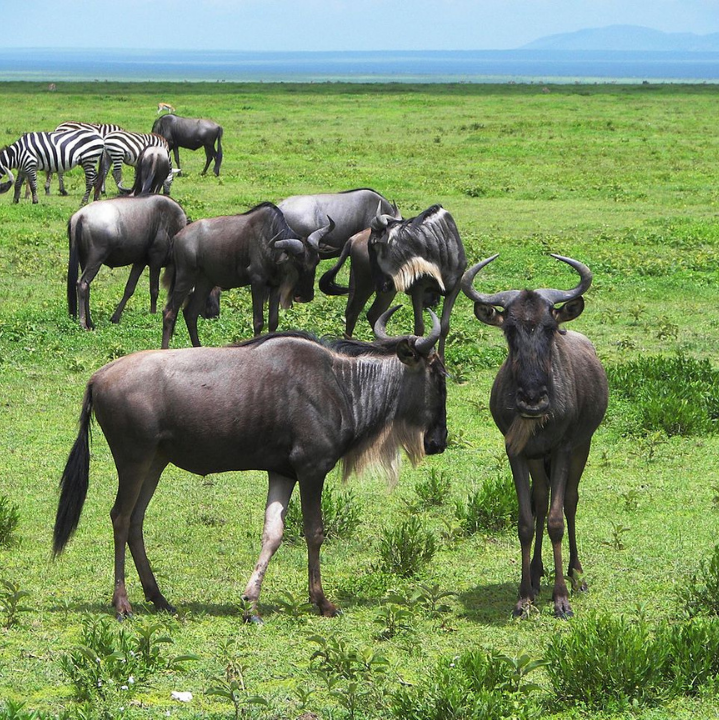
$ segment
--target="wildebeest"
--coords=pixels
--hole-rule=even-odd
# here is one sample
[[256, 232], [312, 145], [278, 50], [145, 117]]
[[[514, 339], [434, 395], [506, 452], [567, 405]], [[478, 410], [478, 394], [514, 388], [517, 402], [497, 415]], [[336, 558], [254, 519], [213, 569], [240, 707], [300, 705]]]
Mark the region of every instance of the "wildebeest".
[[172, 257], [162, 282], [169, 287], [167, 303], [163, 312], [163, 329], [162, 348], [168, 348], [174, 330], [177, 314], [185, 299], [193, 292], [183, 311], [190, 338], [194, 346], [200, 346], [197, 330], [197, 318], [208, 294], [214, 286], [227, 289], [251, 285], [254, 333], [259, 336], [264, 326], [264, 303], [269, 302], [268, 327], [271, 332], [277, 329], [279, 306], [290, 308], [293, 300], [308, 302], [314, 298], [314, 284], [319, 242], [333, 227], [332, 219], [327, 218], [323, 227], [304, 238], [297, 237], [288, 225], [279, 209], [272, 203], [264, 202], [243, 214], [198, 220], [179, 233], [174, 239]]
[[205, 175], [211, 163], [214, 159], [213, 173], [219, 177], [223, 154], [222, 145], [223, 127], [210, 120], [181, 117], [173, 114], [167, 114], [157, 119], [153, 125], [152, 132], [165, 137], [173, 153], [178, 172], [181, 172], [180, 168], [179, 147], [195, 150], [203, 146], [206, 156], [206, 164], [201, 174]]
[[335, 229], [323, 239], [320, 255], [323, 258], [337, 257], [349, 238], [370, 226], [373, 219], [379, 214], [398, 219], [402, 218], [396, 206], [376, 191], [368, 188], [361, 188], [335, 193], [291, 196], [278, 203], [290, 227], [300, 236], [307, 236], [325, 224], [327, 215], [335, 220]]
[[[160, 271], [169, 261], [172, 238], [187, 225], [186, 214], [177, 202], [165, 196], [150, 195], [141, 197], [122, 197], [98, 201], [74, 213], [68, 223], [69, 256], [67, 282], [68, 310], [74, 318], [79, 313], [80, 325], [87, 330], [93, 328], [90, 312], [90, 284], [102, 265], [113, 267], [133, 265], [123, 296], [111, 318], [112, 322], [118, 323], [126, 303], [133, 293], [145, 265], [150, 267], [150, 283], [151, 313], [156, 312]], [[83, 271], [78, 281], [78, 263]]]
[[166, 151], [160, 147], [148, 146], [141, 151], [135, 170], [135, 180], [130, 195], [137, 196], [155, 193], [160, 193], [168, 176], [172, 171], [170, 160]]
[[[522, 555], [521, 585], [514, 615], [518, 617], [526, 613], [536, 597], [544, 571], [541, 550], [545, 519], [554, 554], [554, 610], [558, 617], [572, 616], [562, 565], [563, 513], [566, 518], [570, 552], [567, 576], [577, 579], [584, 590], [587, 586], [581, 579], [582, 568], [578, 555], [575, 526], [579, 482], [588, 457], [592, 436], [604, 416], [608, 402], [607, 377], [591, 343], [583, 334], [564, 330], [560, 325], [578, 317], [584, 309], [583, 295], [591, 285], [592, 274], [583, 263], [558, 255], [551, 256], [574, 267], [581, 277], [575, 289], [510, 290], [491, 295], [478, 293], [472, 284], [478, 271], [494, 259], [495, 255], [468, 269], [462, 280], [462, 289], [474, 303], [474, 312], [479, 321], [502, 328], [509, 347], [509, 353], [494, 382], [490, 399], [490, 409], [496, 424], [505, 437], [506, 451], [514, 478], [519, 507], [518, 531]], [[536, 534], [534, 553], [530, 563], [531, 540]]]
[[144, 351], [115, 360], [97, 371], [87, 384], [80, 417], [80, 428], [63, 473], [54, 532], [54, 553], [61, 552], [78, 523], [89, 485], [89, 428], [93, 411], [111, 450], [118, 473], [118, 492], [111, 512], [115, 550], [115, 578], [113, 604], [119, 618], [132, 613], [125, 585], [125, 545], [129, 545], [147, 600], [161, 610], [174, 610], [160, 591], [146, 555], [143, 534], [144, 515], [162, 473], [168, 463], [201, 475], [235, 470], [267, 470], [269, 482], [261, 552], [243, 596], [256, 608], [268, 563], [281, 543], [287, 506], [296, 483], [299, 487], [308, 553], [309, 598], [324, 616], [334, 616], [338, 610], [323, 592], [320, 570], [320, 547], [324, 539], [320, 498], [327, 473], [341, 460], [345, 477], [372, 464], [396, 475], [399, 448], [403, 448], [413, 463], [426, 454], [442, 453], [447, 445], [445, 368], [433, 348], [439, 336], [439, 323], [433, 315], [433, 331], [426, 337], [386, 338], [385, 323], [389, 313], [378, 321], [376, 342], [343, 341], [327, 345], [298, 332], [265, 335], [231, 347]]
[[[414, 218], [401, 221], [380, 212], [371, 222], [370, 229], [354, 236], [345, 245], [336, 264], [321, 277], [318, 287], [328, 295], [349, 294], [345, 315], [347, 336], [351, 338], [359, 314], [374, 291], [377, 295], [367, 314], [371, 327], [388, 307], [398, 291], [407, 292], [412, 298], [415, 321], [415, 334], [422, 334], [424, 330], [422, 315], [423, 306], [433, 303], [440, 295], [444, 296], [441, 320], [443, 330], [438, 352], [443, 356], [446, 337], [449, 331], [450, 315], [460, 288], [460, 280], [466, 267], [465, 251], [452, 215], [439, 205], [434, 205]], [[347, 258], [351, 257], [349, 288], [337, 285], [334, 279]]]

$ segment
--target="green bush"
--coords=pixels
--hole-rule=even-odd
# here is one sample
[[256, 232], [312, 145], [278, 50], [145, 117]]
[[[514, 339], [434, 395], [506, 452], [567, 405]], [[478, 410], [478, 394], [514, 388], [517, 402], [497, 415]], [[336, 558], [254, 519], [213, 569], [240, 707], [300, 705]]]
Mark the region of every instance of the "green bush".
[[680, 601], [690, 616], [703, 615], [719, 616], [719, 543], [714, 548], [713, 554], [708, 561], [703, 559], [699, 562], [699, 571], [693, 574], [688, 582], [682, 585], [679, 594]]
[[503, 531], [517, 524], [518, 516], [518, 506], [515, 487], [511, 473], [498, 473], [495, 477], [488, 479], [468, 497], [466, 504], [458, 502], [455, 509], [455, 514], [465, 535], [471, 535], [481, 531], [494, 532]]
[[446, 503], [451, 491], [451, 480], [447, 474], [436, 469], [432, 468], [427, 476], [416, 483], [414, 489], [419, 501], [420, 506], [425, 508], [442, 506]]
[[430, 561], [436, 552], [436, 539], [432, 532], [425, 529], [420, 519], [415, 515], [397, 527], [384, 530], [380, 543], [381, 570], [404, 577], [410, 577], [416, 575], [424, 564]]
[[[329, 486], [325, 486], [321, 499], [321, 507], [323, 519], [324, 533], [326, 539], [346, 538], [351, 536], [359, 525], [361, 513], [359, 505], [352, 490], [339, 491]], [[302, 512], [299, 497], [293, 498], [288, 505], [285, 521], [284, 539], [288, 542], [295, 543], [301, 541], [304, 537]]]
[[674, 357], [654, 356], [642, 357], [637, 360], [608, 368], [607, 372], [612, 394], [628, 402], [627, 412], [621, 413], [626, 424], [625, 431], [634, 434], [646, 434], [658, 431], [664, 432], [668, 436], [678, 435], [683, 436], [709, 434], [717, 431], [719, 416], [719, 372], [713, 368], [707, 359], [699, 360], [679, 354]]
[[9, 546], [19, 523], [19, 509], [17, 505], [11, 504], [7, 496], [3, 495], [0, 498], [0, 546]]
[[451, 660], [445, 660], [421, 682], [411, 687], [403, 687], [394, 694], [390, 702], [390, 710], [393, 717], [403, 720], [498, 720], [502, 718], [526, 718], [540, 716], [533, 696], [537, 686], [522, 681], [527, 674], [543, 664], [523, 656], [517, 659], [475, 650], [467, 652]]
[[684, 623], [667, 625], [662, 630], [658, 637], [656, 645], [666, 648], [666, 655], [664, 659], [664, 672], [665, 680], [671, 694], [689, 696], [697, 695], [702, 688], [711, 685], [718, 689], [717, 682], [719, 678], [719, 617], [711, 618], [694, 618]]
[[642, 619], [631, 621], [625, 618], [606, 615], [594, 615], [572, 623], [570, 632], [555, 635], [550, 641], [545, 654], [547, 669], [556, 697], [560, 702], [583, 706], [597, 710], [611, 710], [634, 704], [652, 704], [657, 700], [664, 682], [663, 671], [666, 649], [654, 641], [653, 634], [647, 622]]

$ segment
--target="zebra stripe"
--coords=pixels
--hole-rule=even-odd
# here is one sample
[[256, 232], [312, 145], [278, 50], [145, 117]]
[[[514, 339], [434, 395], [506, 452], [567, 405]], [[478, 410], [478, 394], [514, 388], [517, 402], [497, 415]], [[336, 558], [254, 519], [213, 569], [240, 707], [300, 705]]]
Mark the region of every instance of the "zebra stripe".
[[84, 129], [97, 131], [104, 138], [111, 132], [123, 131], [122, 127], [116, 124], [102, 123], [89, 123], [74, 121], [66, 121], [57, 126], [56, 132], [65, 132], [69, 130], [73, 130]]
[[[104, 139], [105, 147], [105, 152], [103, 156], [101, 171], [101, 177], [103, 181], [112, 162], [112, 174], [120, 192], [128, 192], [131, 190], [122, 186], [122, 163], [136, 167], [141, 151], [147, 147], [160, 147], [166, 151], [172, 168], [169, 144], [165, 138], [157, 134], [151, 133], [139, 133], [124, 131], [115, 131], [107, 134]], [[173, 176], [172, 170], [163, 185], [164, 192], [168, 195]]]
[[78, 165], [82, 165], [85, 175], [86, 191], [81, 204], [87, 203], [91, 189], [97, 175], [95, 167], [103, 152], [105, 142], [96, 130], [81, 129], [64, 132], [33, 132], [24, 134], [20, 139], [0, 152], [0, 165], [18, 169], [18, 178], [15, 184], [14, 202], [19, 202], [20, 189], [25, 178], [29, 180], [34, 204], [37, 200], [37, 171], [64, 172]]

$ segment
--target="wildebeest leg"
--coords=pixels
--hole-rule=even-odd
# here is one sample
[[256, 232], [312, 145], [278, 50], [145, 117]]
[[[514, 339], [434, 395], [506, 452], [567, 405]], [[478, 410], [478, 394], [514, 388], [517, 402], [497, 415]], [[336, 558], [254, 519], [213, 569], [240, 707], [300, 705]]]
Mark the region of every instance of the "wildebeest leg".
[[253, 317], [253, 328], [255, 337], [260, 335], [264, 326], [264, 320], [263, 316], [264, 304], [268, 296], [268, 291], [265, 285], [251, 284], [251, 290]]
[[212, 145], [205, 145], [204, 148], [206, 156], [206, 163], [202, 172], [201, 171], [201, 175], [205, 175], [214, 156], [214, 149]]
[[540, 589], [541, 579], [544, 575], [544, 568], [542, 560], [542, 546], [549, 499], [549, 481], [543, 460], [535, 460], [528, 463], [532, 479], [531, 500], [534, 515], [535, 531], [534, 550], [530, 567], [530, 572], [533, 589], [537, 595]]
[[147, 557], [143, 534], [143, 526], [146, 510], [155, 491], [161, 475], [168, 462], [159, 458], [154, 460], [152, 465], [146, 474], [145, 479], [131, 515], [128, 536], [128, 544], [143, 588], [145, 599], [153, 603], [156, 609], [174, 613], [175, 609], [166, 599], [160, 591], [154, 574]]
[[[153, 492], [164, 465], [160, 466], [149, 458], [138, 461], [121, 460], [117, 463], [118, 477], [118, 489], [115, 502], [110, 513], [113, 526], [115, 566], [114, 590], [112, 603], [119, 619], [132, 614], [132, 608], [128, 600], [125, 582], [125, 569], [126, 547], [130, 538], [130, 529], [133, 516], [145, 483], [149, 482]], [[139, 527], [136, 522], [133, 534], [133, 547], [137, 548], [138, 527], [141, 535], [143, 508], [140, 517]], [[147, 577], [143, 578], [143, 587]], [[152, 476], [153, 471], [157, 477]], [[145, 506], [149, 500], [148, 496]]]
[[179, 154], [179, 149], [177, 145], [176, 144], [173, 148], [173, 152], [175, 160], [175, 164], [177, 167], [177, 174], [180, 175], [182, 174], [180, 163]]
[[161, 348], [165, 349], [169, 348], [169, 342], [174, 332], [177, 315], [182, 304], [192, 289], [194, 282], [194, 276], [190, 276], [183, 274], [175, 267], [175, 278], [172, 287], [172, 291], [168, 297], [168, 300], [163, 310], [163, 332]]
[[575, 450], [571, 461], [565, 496], [565, 513], [570, 552], [570, 556], [567, 573], [569, 577], [579, 579], [579, 591], [587, 591], [587, 584], [581, 576], [583, 569], [579, 559], [576, 538], [576, 527], [575, 523], [577, 506], [579, 497], [578, 487], [588, 456], [590, 448], [590, 442]]
[[570, 464], [570, 451], [566, 449], [557, 452], [552, 456], [550, 469], [551, 475], [551, 500], [547, 524], [548, 534], [553, 546], [555, 577], [553, 595], [555, 615], [560, 618], [567, 618], [573, 615], [569, 601], [568, 592], [563, 573], [562, 550], [562, 543], [564, 532], [564, 521], [565, 495]]
[[[122, 299], [116, 308], [111, 318], [111, 322], [116, 323], [120, 322], [121, 315], [129, 298], [133, 295], [138, 281], [145, 266], [145, 262], [138, 262], [133, 264], [124, 291]], [[157, 296], [156, 290], [155, 301]], [[152, 289], [152, 281], [151, 286]]]
[[521, 579], [519, 589], [519, 599], [513, 611], [514, 617], [521, 617], [527, 613], [535, 598], [536, 594], [532, 584], [530, 558], [531, 546], [534, 534], [534, 519], [532, 511], [529, 478], [529, 469], [526, 461], [522, 456], [510, 455], [509, 459], [512, 470], [518, 501], [518, 532], [521, 548]]
[[339, 612], [338, 608], [326, 598], [322, 586], [320, 564], [320, 549], [324, 539], [323, 521], [321, 507], [321, 498], [324, 481], [324, 476], [319, 479], [313, 477], [312, 479], [304, 482], [300, 481], [300, 491], [302, 508], [304, 533], [308, 551], [308, 574], [309, 596], [310, 601], [317, 605], [321, 615], [328, 617], [335, 617]]
[[244, 591], [243, 598], [252, 603], [253, 615], [247, 619], [256, 622], [260, 620], [256, 612], [256, 607], [261, 590], [261, 586], [268, 566], [272, 557], [281, 544], [284, 530], [284, 520], [288, 506], [296, 481], [276, 473], [269, 473], [269, 485], [262, 538], [261, 552], [251, 577]]
[[417, 283], [413, 289], [411, 295], [414, 318], [414, 334], [418, 336], [423, 336], [425, 329], [423, 317], [423, 300], [424, 290], [420, 283]]
[[375, 325], [380, 316], [387, 310], [396, 294], [395, 290], [390, 292], [378, 292], [370, 308], [367, 313], [367, 318], [371, 327], [374, 328]]
[[149, 280], [150, 302], [150, 314], [156, 314], [157, 310], [157, 301], [159, 294], [159, 288], [161, 267], [158, 265], [150, 264], [149, 269]]
[[183, 311], [183, 314], [191, 341], [194, 347], [201, 347], [197, 329], [197, 321], [202, 311], [206, 306], [208, 298], [212, 289], [212, 285], [204, 278], [199, 278], [193, 291]]
[[82, 273], [77, 283], [78, 309], [78, 317], [80, 325], [83, 329], [89, 330], [94, 328], [90, 313], [90, 284], [98, 272], [101, 266], [101, 262], [88, 262], [84, 268]]
[[457, 282], [457, 286], [449, 293], [444, 298], [442, 307], [441, 324], [441, 332], [438, 347], [438, 355], [444, 360], [444, 354], [446, 339], [449, 333], [450, 327], [450, 319], [452, 310], [458, 295], [461, 289], [461, 284]]
[[347, 305], [345, 311], [345, 337], [351, 338], [355, 328], [357, 320], [362, 310], [371, 296], [374, 290], [373, 284], [369, 282], [362, 282], [362, 278], [358, 278], [354, 268], [350, 267], [349, 281], [348, 285], [349, 289]]
[[279, 313], [280, 293], [279, 288], [275, 287], [269, 288], [268, 303], [268, 332], [275, 332], [279, 323]]

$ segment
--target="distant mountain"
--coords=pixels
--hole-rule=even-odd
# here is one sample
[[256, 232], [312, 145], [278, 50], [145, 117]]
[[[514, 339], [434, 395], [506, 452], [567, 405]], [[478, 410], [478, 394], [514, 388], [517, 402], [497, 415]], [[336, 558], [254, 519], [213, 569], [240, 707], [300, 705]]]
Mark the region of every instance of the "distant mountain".
[[574, 32], [558, 34], [540, 38], [522, 47], [521, 49], [541, 50], [612, 51], [661, 51], [684, 52], [719, 52], [719, 33], [700, 35], [692, 33], [668, 33], [640, 26], [626, 25], [615, 25], [602, 28], [586, 29]]

